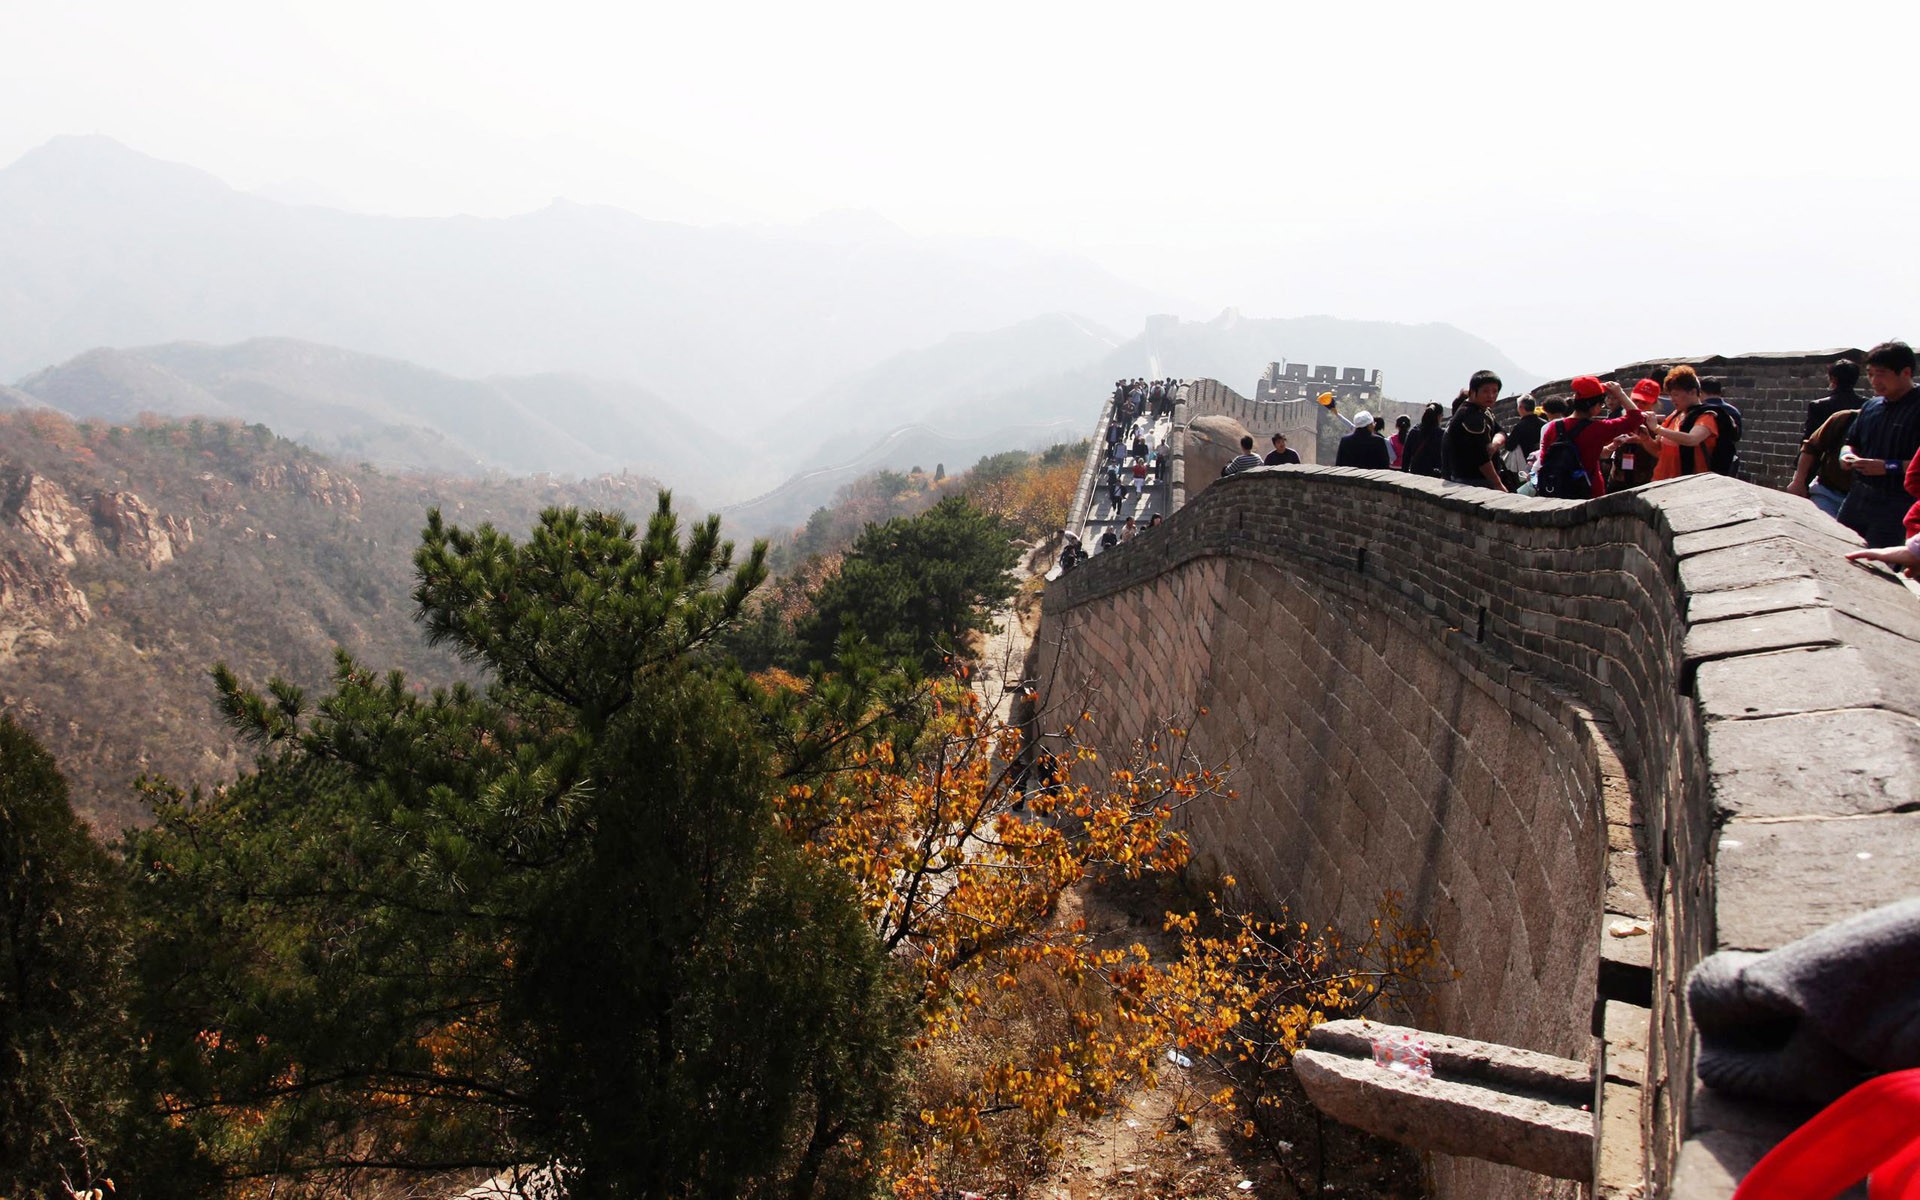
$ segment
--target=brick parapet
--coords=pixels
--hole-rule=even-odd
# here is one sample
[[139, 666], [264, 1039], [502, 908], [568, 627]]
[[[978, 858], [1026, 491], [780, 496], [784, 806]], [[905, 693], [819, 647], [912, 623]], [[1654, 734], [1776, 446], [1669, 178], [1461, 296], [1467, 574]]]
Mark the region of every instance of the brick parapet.
[[[1662, 1188], [1712, 1140], [1755, 1136], [1727, 1106], [1694, 1107], [1689, 1151], [1691, 1044], [1680, 989], [1689, 968], [1713, 948], [1767, 949], [1859, 909], [1902, 896], [1920, 855], [1920, 814], [1908, 813], [1920, 752], [1920, 616], [1899, 584], [1841, 562], [1846, 536], [1805, 502], [1716, 476], [1677, 481], [1581, 503], [1506, 496], [1391, 472], [1262, 467], [1212, 486], [1154, 531], [1060, 578], [1047, 592], [1039, 671], [1047, 694], [1098, 677], [1113, 739], [1142, 735], [1158, 720], [1208, 706], [1212, 731], [1195, 737], [1257, 763], [1240, 777], [1243, 814], [1196, 824], [1198, 845], [1316, 919], [1353, 921], [1369, 898], [1369, 881], [1421, 898], [1464, 975], [1444, 1030], [1576, 1057], [1595, 999], [1631, 1000], [1650, 1009], [1644, 1067], [1631, 1086], [1608, 1084], [1608, 1102], [1631, 1095], [1638, 1121], [1607, 1113], [1602, 1138], [1638, 1126], [1652, 1183]], [[1525, 1186], [1454, 1163], [1439, 1174], [1448, 1194], [1521, 1194]], [[1608, 920], [1641, 919], [1652, 936], [1617, 941], [1598, 932]], [[1634, 977], [1637, 953], [1643, 997], [1608, 996], [1607, 989]]]

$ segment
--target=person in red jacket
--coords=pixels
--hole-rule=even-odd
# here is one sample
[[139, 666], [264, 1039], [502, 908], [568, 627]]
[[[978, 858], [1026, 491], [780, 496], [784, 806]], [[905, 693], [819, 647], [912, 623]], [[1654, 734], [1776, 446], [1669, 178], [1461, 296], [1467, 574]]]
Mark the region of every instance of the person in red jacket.
[[[1616, 438], [1634, 433], [1645, 424], [1645, 414], [1616, 382], [1603, 383], [1595, 377], [1583, 376], [1572, 379], [1571, 415], [1549, 423], [1541, 433], [1538, 461], [1544, 462], [1548, 451], [1561, 437], [1572, 437], [1590, 482], [1592, 498], [1605, 494], [1606, 488], [1600, 465], [1602, 454]], [[1598, 413], [1609, 398], [1625, 410], [1620, 417], [1600, 420]]]

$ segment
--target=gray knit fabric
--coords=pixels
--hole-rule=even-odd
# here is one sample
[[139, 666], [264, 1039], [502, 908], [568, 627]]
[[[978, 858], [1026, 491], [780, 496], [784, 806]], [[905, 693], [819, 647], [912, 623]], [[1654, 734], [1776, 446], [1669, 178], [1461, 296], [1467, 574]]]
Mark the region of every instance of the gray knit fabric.
[[1860, 914], [1767, 953], [1721, 952], [1704, 959], [1688, 979], [1688, 1002], [1700, 1040], [1697, 1070], [1704, 1084], [1727, 1093], [1768, 1101], [1826, 1104], [1869, 1076], [1920, 1066], [1920, 900], [1908, 900]]

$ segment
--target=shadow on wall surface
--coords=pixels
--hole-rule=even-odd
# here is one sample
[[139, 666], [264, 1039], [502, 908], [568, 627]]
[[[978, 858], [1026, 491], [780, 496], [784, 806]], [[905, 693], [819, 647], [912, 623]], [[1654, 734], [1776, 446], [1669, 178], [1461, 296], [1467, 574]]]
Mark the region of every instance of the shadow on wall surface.
[[[1920, 756], [1920, 611], [1898, 583], [1843, 562], [1851, 537], [1804, 501], [1719, 477], [1675, 481], [1584, 503], [1514, 498], [1388, 472], [1262, 467], [1212, 486], [1160, 529], [1058, 580], [1048, 589], [1038, 662], [1044, 697], [1094, 682], [1103, 741], [1126, 742], [1169, 714], [1209, 707], [1195, 748], [1234, 756], [1240, 805], [1194, 828], [1196, 846], [1312, 920], [1351, 922], [1387, 887], [1408, 894], [1463, 977], [1442, 1005], [1441, 1030], [1589, 1060], [1599, 1031], [1600, 1184], [1704, 1187], [1706, 1195], [1773, 1135], [1749, 1111], [1694, 1094], [1690, 1032], [1678, 990], [1689, 968], [1713, 948], [1768, 949], [1851, 913], [1901, 896], [1920, 869], [1920, 813], [1903, 811]], [[1539, 1194], [1543, 1181], [1466, 1160], [1444, 1160], [1435, 1171], [1442, 1195]]]

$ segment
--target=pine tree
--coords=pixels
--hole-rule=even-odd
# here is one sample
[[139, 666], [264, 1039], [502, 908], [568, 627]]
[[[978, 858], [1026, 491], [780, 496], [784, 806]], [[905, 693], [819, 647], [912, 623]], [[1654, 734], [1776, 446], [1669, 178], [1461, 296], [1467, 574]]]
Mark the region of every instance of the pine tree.
[[263, 747], [257, 769], [214, 797], [164, 797], [157, 827], [141, 840], [148, 990], [176, 1111], [232, 1175], [539, 1166], [561, 1174], [570, 1198], [788, 1194], [857, 1190], [867, 1177], [854, 1147], [890, 1112], [909, 1009], [844, 877], [779, 834], [772, 812], [773, 778], [738, 687], [697, 652], [733, 622], [765, 570], [760, 544], [737, 566], [712, 517], [682, 535], [665, 496], [643, 535], [617, 515], [550, 510], [524, 544], [486, 526], [464, 532], [431, 515], [416, 560], [422, 624], [488, 674], [490, 686], [420, 693], [397, 673], [380, 676], [341, 656], [332, 693], [314, 706], [284, 682], [254, 692], [222, 669], [216, 679], [229, 718]]
[[0, 1197], [54, 1197], [89, 1188], [125, 1165], [116, 1153], [132, 1090], [128, 1061], [131, 1045], [124, 1016], [128, 944], [120, 872], [71, 811], [65, 783], [48, 754], [10, 718], [0, 715], [0, 964], [0, 1129]]
[[831, 661], [843, 636], [859, 637], [890, 658], [928, 672], [937, 671], [946, 659], [964, 654], [970, 634], [991, 629], [990, 611], [1010, 598], [1017, 584], [1008, 572], [1019, 557], [1003, 523], [957, 496], [944, 499], [923, 514], [869, 526], [856, 540], [836, 576], [823, 585], [800, 635], [808, 653], [817, 661]]

